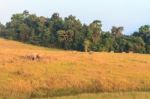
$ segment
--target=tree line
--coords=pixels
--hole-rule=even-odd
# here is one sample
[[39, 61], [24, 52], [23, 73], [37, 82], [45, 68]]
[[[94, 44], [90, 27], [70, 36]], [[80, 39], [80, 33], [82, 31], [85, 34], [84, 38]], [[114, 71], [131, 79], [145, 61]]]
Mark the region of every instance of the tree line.
[[48, 18], [41, 16], [40, 17], [35, 14], [30, 14], [27, 10], [22, 13], [14, 14], [11, 18], [11, 22], [8, 22], [4, 25], [0, 23], [0, 37], [4, 37], [3, 38], [15, 40], [27, 43], [38, 45], [40, 46], [51, 47], [59, 48], [67, 50], [90, 51], [104, 51], [111, 52], [109, 51], [120, 52], [125, 52], [146, 53], [150, 53], [150, 25], [145, 25], [140, 27], [138, 31], [131, 34], [132, 35], [127, 35], [123, 34], [124, 27], [120, 26], [120, 27], [113, 26], [111, 30], [109, 31], [103, 31], [102, 28], [102, 24], [100, 20], [95, 20], [91, 23], [87, 25], [88, 24], [82, 24], [81, 21], [74, 16], [72, 15], [69, 16], [64, 18], [60, 17], [58, 13], [54, 13], [50, 18]]

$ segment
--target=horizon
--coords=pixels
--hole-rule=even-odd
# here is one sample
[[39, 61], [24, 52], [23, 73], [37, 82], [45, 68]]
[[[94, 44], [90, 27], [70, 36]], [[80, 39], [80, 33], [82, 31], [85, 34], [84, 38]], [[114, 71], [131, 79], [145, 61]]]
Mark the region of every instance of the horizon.
[[78, 0], [74, 1], [66, 0], [61, 0], [65, 2], [60, 2], [60, 0], [50, 1], [47, 0], [43, 1], [38, 0], [35, 4], [35, 0], [28, 2], [24, 0], [19, 0], [21, 1], [15, 0], [11, 1], [7, 0], [3, 1], [1, 0], [1, 4], [0, 9], [1, 9], [0, 18], [0, 22], [3, 24], [10, 21], [11, 16], [14, 14], [24, 12], [22, 11], [27, 10], [31, 13], [33, 13], [39, 16], [41, 16], [50, 17], [53, 13], [58, 12], [62, 18], [66, 17], [69, 15], [73, 15], [83, 23], [88, 24], [92, 22], [94, 20], [101, 20], [103, 25], [103, 30], [106, 31], [110, 31], [111, 27], [114, 26], [123, 26], [124, 28], [124, 34], [131, 34], [136, 31], [138, 31], [139, 27], [146, 24], [150, 24], [150, 20], [148, 15], [147, 13], [150, 9], [150, 1], [148, 0], [143, 1], [141, 0], [131, 0], [133, 1], [127, 0], [111, 0], [113, 1], [107, 0], [100, 0], [102, 1], [94, 0], [90, 0], [88, 1], [84, 0], [80, 1]]

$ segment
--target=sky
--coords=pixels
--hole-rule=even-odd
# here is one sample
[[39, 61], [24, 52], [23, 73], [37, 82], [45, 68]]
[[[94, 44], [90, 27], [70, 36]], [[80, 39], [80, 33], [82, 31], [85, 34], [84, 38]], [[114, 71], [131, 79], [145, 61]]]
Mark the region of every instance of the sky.
[[55, 12], [61, 13], [60, 14], [60, 16], [65, 17], [71, 14], [75, 16], [76, 16], [76, 18], [81, 20], [82, 23], [84, 23], [88, 24], [94, 20], [101, 20], [103, 25], [103, 29], [104, 31], [108, 31], [110, 30], [112, 26], [124, 26], [124, 33], [126, 34], [130, 34], [138, 30], [138, 29], [141, 25], [150, 24], [150, 0], [0, 0], [0, 22], [4, 24], [9, 21], [10, 21], [12, 14], [24, 12], [22, 11], [27, 10], [31, 13], [37, 14], [38, 16], [42, 16], [49, 17]]

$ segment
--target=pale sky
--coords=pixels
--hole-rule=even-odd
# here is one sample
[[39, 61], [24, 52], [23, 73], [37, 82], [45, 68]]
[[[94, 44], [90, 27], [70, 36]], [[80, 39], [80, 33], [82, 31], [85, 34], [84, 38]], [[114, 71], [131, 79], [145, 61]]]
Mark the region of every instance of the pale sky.
[[50, 17], [54, 12], [56, 12], [60, 13], [60, 16], [65, 17], [71, 14], [77, 17], [77, 19], [80, 19], [82, 23], [86, 23], [87, 24], [91, 22], [96, 19], [101, 20], [103, 25], [103, 30], [107, 31], [111, 29], [112, 26], [124, 26], [125, 30], [124, 33], [129, 34], [137, 30], [141, 25], [150, 24], [150, 0], [0, 0], [0, 22], [5, 23], [9, 21], [12, 14], [17, 13], [24, 12], [22, 11], [27, 10], [31, 13], [35, 13], [40, 16]]

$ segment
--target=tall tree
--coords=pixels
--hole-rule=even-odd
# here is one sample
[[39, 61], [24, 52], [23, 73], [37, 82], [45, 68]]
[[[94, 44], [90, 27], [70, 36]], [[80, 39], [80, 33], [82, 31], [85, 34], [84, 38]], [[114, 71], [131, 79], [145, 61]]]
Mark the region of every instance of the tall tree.
[[82, 32], [82, 25], [80, 21], [81, 20], [76, 19], [76, 17], [71, 15], [67, 17], [66, 17], [64, 21], [65, 23], [64, 24], [64, 28], [66, 31], [70, 30], [74, 33], [73, 40], [73, 49], [79, 50], [82, 49], [84, 38], [84, 34]]
[[49, 25], [51, 29], [51, 42], [53, 45], [57, 44], [57, 33], [59, 30], [63, 30], [64, 28], [64, 22], [62, 18], [60, 17], [58, 13], [54, 13], [49, 20]]
[[102, 29], [101, 28], [102, 26], [101, 21], [97, 20], [94, 21], [90, 24], [88, 28], [87, 39], [88, 39], [92, 42], [91, 46], [91, 50], [97, 51], [100, 50], [100, 41]]
[[111, 30], [112, 34], [116, 37], [120, 37], [124, 34], [122, 33], [124, 29], [123, 27], [119, 27], [113, 26]]
[[150, 53], [150, 25], [145, 25], [140, 27], [138, 32], [133, 33], [133, 36], [140, 37], [144, 40], [145, 43], [146, 53]]
[[88, 36], [92, 41], [93, 42], [95, 43], [99, 41], [100, 39], [100, 35], [102, 31], [101, 27], [102, 27], [101, 21], [97, 20], [93, 21], [89, 26], [89, 31]]

